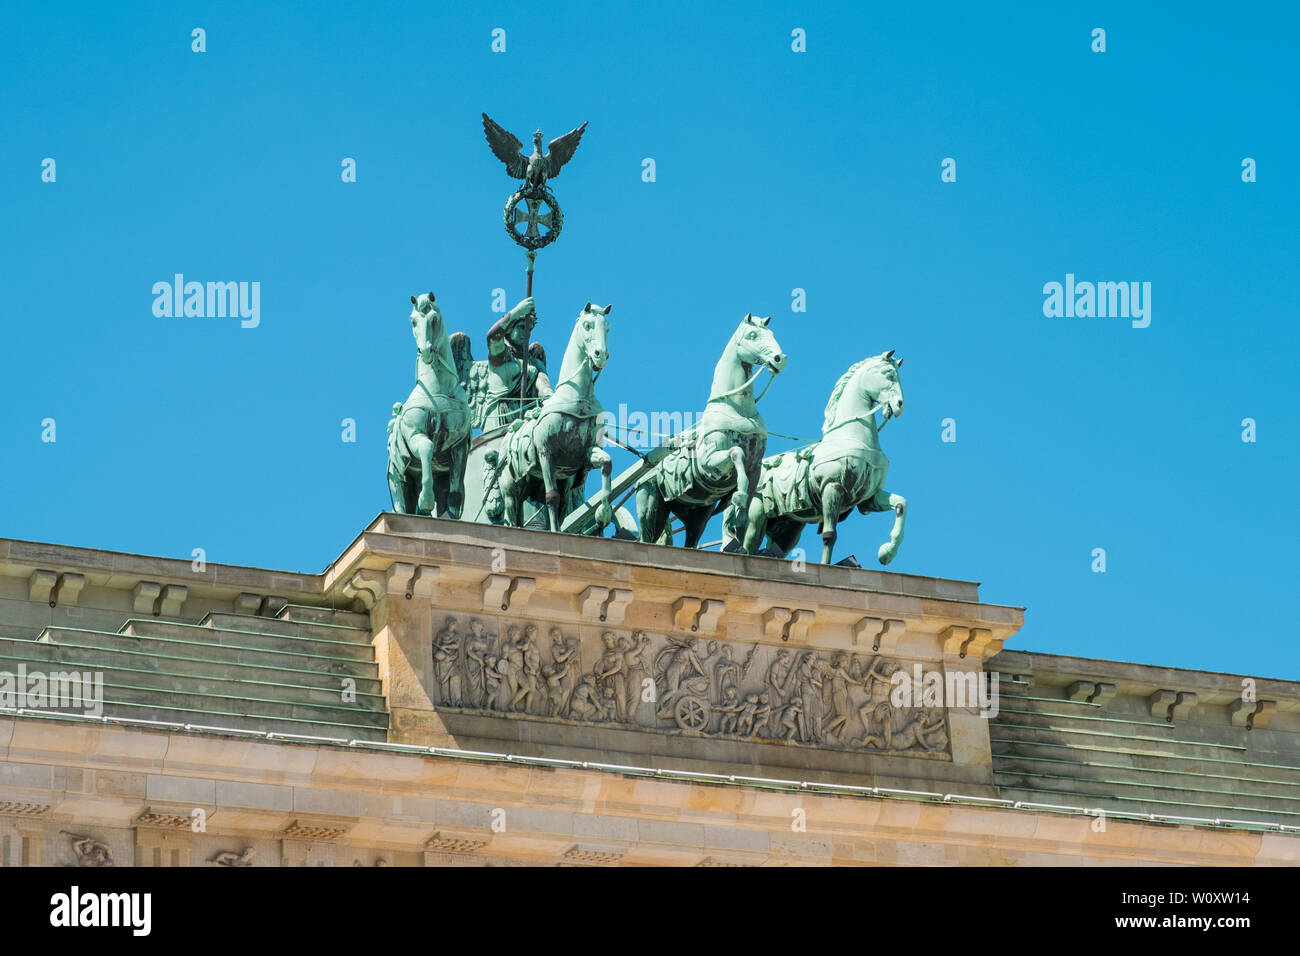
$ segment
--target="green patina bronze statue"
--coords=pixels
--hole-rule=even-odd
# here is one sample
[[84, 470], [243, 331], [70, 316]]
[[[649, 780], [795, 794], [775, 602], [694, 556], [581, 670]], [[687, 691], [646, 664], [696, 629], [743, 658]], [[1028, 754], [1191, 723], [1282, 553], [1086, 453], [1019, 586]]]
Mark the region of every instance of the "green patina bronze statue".
[[510, 430], [496, 467], [503, 502], [505, 524], [522, 526], [524, 500], [540, 500], [545, 503], [549, 530], [558, 531], [570, 507], [575, 488], [581, 495], [589, 470], [599, 468], [602, 480], [596, 512], [596, 522], [602, 529], [613, 517], [609, 501], [612, 459], [601, 447], [603, 409], [594, 394], [594, 382], [608, 360], [609, 305], [603, 308], [588, 303], [576, 318], [554, 391]]
[[[524, 154], [521, 142], [484, 114], [483, 128], [490, 147], [520, 186], [506, 203], [506, 229], [527, 254], [527, 296], [488, 330], [486, 360], [474, 361], [468, 334], [449, 335], [432, 293], [412, 298], [411, 324], [418, 351], [416, 387], [405, 402], [395, 405], [388, 438], [390, 491], [397, 512], [460, 518], [466, 489], [470, 495], [468, 520], [598, 535], [613, 521], [618, 537], [673, 544], [672, 517], [681, 519], [684, 546], [696, 548], [711, 516], [723, 512], [722, 550], [784, 558], [796, 545], [805, 525], [819, 524], [824, 564], [831, 561], [839, 524], [855, 507], [862, 513], [894, 510], [896, 517], [889, 541], [878, 549], [880, 563], [889, 564], [903, 539], [906, 500], [883, 489], [889, 463], [878, 443], [878, 431], [904, 408], [897, 360], [892, 351], [855, 363], [837, 382], [826, 407], [821, 440], [764, 459], [768, 434], [752, 387], [764, 368], [772, 373], [763, 392], [788, 362], [765, 317], [744, 316], [716, 366], [707, 406], [695, 425], [639, 457], [637, 462], [614, 479], [604, 440], [624, 445], [610, 434], [593, 387], [608, 359], [609, 307], [586, 305], [577, 317], [554, 385], [547, 370], [545, 352], [531, 337], [538, 320], [532, 289], [536, 252], [557, 238], [564, 219], [547, 184], [574, 155], [587, 124], [552, 141], [543, 153], [540, 131], [535, 134], [532, 155]], [[600, 471], [600, 490], [588, 499], [585, 480], [593, 469]], [[619, 506], [635, 493], [637, 521]], [[879, 427], [873, 413], [884, 410]]]
[[[878, 560], [885, 565], [895, 558], [903, 538], [906, 499], [883, 489], [889, 463], [878, 442], [878, 430], [903, 411], [903, 395], [898, 371], [903, 362], [891, 351], [855, 363], [838, 379], [826, 407], [821, 441], [764, 459], [757, 492], [749, 506], [749, 526], [744, 538], [746, 551], [782, 558], [796, 545], [805, 524], [819, 523], [823, 544], [822, 563], [830, 563], [838, 525], [855, 506], [861, 513], [895, 511], [896, 517], [889, 541], [878, 548]], [[877, 428], [874, 411], [883, 409], [882, 424]], [[767, 547], [758, 550], [766, 533]]]
[[388, 480], [393, 506], [399, 512], [459, 518], [463, 502], [463, 481], [471, 432], [470, 413], [444, 322], [432, 292], [411, 297], [412, 307], [410, 321], [417, 348], [416, 385], [405, 402], [396, 404], [388, 428]]
[[488, 358], [483, 361], [475, 361], [471, 353], [471, 341], [467, 334], [458, 331], [451, 336], [451, 345], [461, 382], [464, 386], [472, 413], [473, 426], [485, 432], [521, 419], [528, 410], [552, 393], [552, 386], [546, 372], [544, 358], [538, 343], [529, 343], [537, 321], [534, 300], [530, 297], [525, 299], [493, 325], [487, 336]]
[[767, 430], [757, 407], [752, 385], [764, 366], [775, 375], [786, 367], [787, 358], [769, 327], [770, 318], [747, 314], [731, 337], [718, 362], [706, 408], [695, 428], [676, 437], [676, 444], [640, 482], [637, 491], [637, 515], [643, 541], [672, 544], [672, 535], [666, 533], [670, 513], [683, 520], [684, 547], [696, 547], [710, 517], [721, 507], [726, 507], [723, 525], [724, 551], [742, 551], [750, 501], [766, 446]]

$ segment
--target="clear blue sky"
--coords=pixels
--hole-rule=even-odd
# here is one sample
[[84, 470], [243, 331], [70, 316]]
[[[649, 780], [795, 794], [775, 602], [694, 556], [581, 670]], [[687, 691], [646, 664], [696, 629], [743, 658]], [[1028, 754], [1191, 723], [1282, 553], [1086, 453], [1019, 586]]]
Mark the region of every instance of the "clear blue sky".
[[[469, 330], [481, 355], [494, 287], [522, 294], [522, 255], [503, 234], [499, 210], [512, 187], [481, 137], [482, 109], [523, 137], [540, 124], [549, 138], [589, 119], [578, 156], [554, 185], [568, 217], [562, 238], [538, 260], [539, 338], [556, 354], [584, 301], [613, 302], [610, 365], [598, 388], [604, 405], [652, 411], [701, 408], [718, 354], [744, 312], [766, 313], [791, 362], [762, 405], [772, 430], [815, 437], [830, 386], [853, 360], [894, 347], [904, 358], [905, 414], [883, 432], [892, 489], [911, 501], [907, 538], [893, 570], [982, 581], [985, 600], [1028, 606], [1018, 648], [1300, 679], [1294, 615], [1297, 539], [1297, 133], [1294, 5], [1062, 4], [1035, 7], [658, 3], [642, 11], [605, 4], [256, 4], [7, 4], [0, 16], [0, 194], [6, 364], [0, 380], [0, 535], [181, 557], [202, 546], [212, 561], [319, 571], [387, 504], [385, 431], [390, 409], [412, 386], [408, 295], [433, 288], [452, 328]], [[1152, 282], [1152, 323], [1044, 317], [1042, 285], [1070, 273], [1087, 280]], [[180, 272], [199, 281], [260, 281], [262, 323], [154, 317], [151, 286]], [[837, 553], [871, 561], [890, 524], [881, 514], [847, 521]], [[957, 159], [957, 183], [940, 183], [942, 158]], [[358, 182], [340, 182], [342, 158], [356, 158]], [[1241, 182], [1242, 158], [1258, 161], [1258, 183]], [[792, 288], [807, 289], [807, 313], [791, 313]], [[358, 421], [358, 443], [339, 440], [344, 417]], [[1107, 53], [1090, 52], [1092, 28], [1107, 30]], [[192, 28], [206, 29], [207, 53], [191, 53]], [[957, 443], [940, 442], [943, 418], [957, 420]], [[1244, 417], [1257, 420], [1258, 442], [1240, 441]], [[806, 29], [807, 53], [791, 52], [792, 29]], [[643, 158], [656, 159], [657, 183], [641, 182]], [[41, 442], [42, 419], [56, 419], [57, 442]], [[1107, 549], [1107, 573], [1090, 571], [1096, 547]], [[41, 182], [43, 158], [56, 159], [56, 183]], [[495, 27], [506, 29], [506, 53], [490, 52]]]

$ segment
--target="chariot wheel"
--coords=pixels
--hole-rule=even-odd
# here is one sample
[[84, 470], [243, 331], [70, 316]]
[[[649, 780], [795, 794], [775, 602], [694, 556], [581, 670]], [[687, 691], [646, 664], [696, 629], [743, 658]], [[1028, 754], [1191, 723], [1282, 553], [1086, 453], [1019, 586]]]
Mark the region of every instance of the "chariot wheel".
[[694, 695], [685, 695], [677, 700], [673, 706], [673, 717], [678, 727], [682, 730], [696, 732], [703, 732], [707, 726], [711, 716], [711, 709], [707, 699]]

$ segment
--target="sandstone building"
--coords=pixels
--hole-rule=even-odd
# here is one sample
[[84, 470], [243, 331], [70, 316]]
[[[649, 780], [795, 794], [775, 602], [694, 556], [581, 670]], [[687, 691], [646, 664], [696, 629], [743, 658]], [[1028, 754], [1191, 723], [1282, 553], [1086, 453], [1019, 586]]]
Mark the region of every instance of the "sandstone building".
[[[1058, 656], [1005, 647], [1023, 623], [1023, 609], [982, 603], [974, 583], [503, 528], [383, 513], [321, 574], [288, 573], [0, 539], [0, 858], [4, 865], [762, 865], [1150, 863], [1281, 864], [1300, 862], [1300, 683]], [[898, 706], [890, 697], [898, 673], [937, 676], [939, 686], [996, 687], [996, 714], [985, 716], [974, 698]], [[57, 695], [58, 675], [97, 675], [103, 707], [71, 706]]]

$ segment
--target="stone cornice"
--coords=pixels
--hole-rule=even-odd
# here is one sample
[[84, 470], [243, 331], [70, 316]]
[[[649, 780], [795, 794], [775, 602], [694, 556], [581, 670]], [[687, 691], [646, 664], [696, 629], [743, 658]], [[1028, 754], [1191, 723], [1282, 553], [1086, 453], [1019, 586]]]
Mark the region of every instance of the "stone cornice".
[[942, 634], [953, 627], [969, 627], [985, 637], [968, 645], [973, 663], [996, 651], [1023, 624], [1023, 609], [978, 602], [977, 584], [811, 564], [797, 572], [789, 562], [541, 532], [382, 514], [349, 547], [324, 575], [325, 594], [350, 599], [360, 596], [368, 575], [377, 583], [365, 600], [375, 604], [381, 591], [397, 594], [399, 587], [377, 588], [380, 578], [393, 578], [392, 567], [437, 568], [437, 604], [466, 611], [493, 611], [500, 605], [486, 601], [487, 593], [513, 594], [525, 583], [531, 615], [561, 623], [587, 620], [592, 588], [622, 593], [617, 603], [623, 627], [748, 637], [759, 635], [803, 645], [863, 651], [883, 630], [894, 649], [905, 639], [914, 653], [937, 660], [944, 655]]
[[1254, 697], [1276, 701], [1278, 710], [1285, 712], [1300, 712], [1300, 682], [1242, 675], [1014, 650], [1005, 650], [990, 659], [988, 666], [1004, 673], [1033, 674], [1036, 684], [1059, 687], [1068, 686], [1081, 679], [1112, 684], [1120, 695], [1145, 696], [1167, 689], [1196, 693], [1200, 705], [1231, 705], [1241, 699], [1244, 679], [1254, 680]]

